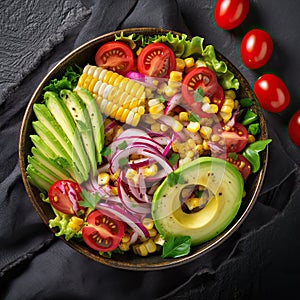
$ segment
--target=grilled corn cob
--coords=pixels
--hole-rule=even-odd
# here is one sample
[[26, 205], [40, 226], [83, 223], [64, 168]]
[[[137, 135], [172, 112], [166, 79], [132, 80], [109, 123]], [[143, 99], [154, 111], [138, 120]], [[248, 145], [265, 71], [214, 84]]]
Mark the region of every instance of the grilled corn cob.
[[110, 117], [133, 126], [137, 126], [141, 117], [145, 112], [145, 106], [146, 94], [144, 86], [133, 80], [127, 78], [115, 72], [99, 67], [91, 65], [86, 65], [81, 76], [80, 77], [77, 86], [85, 88], [92, 93], [102, 113]]

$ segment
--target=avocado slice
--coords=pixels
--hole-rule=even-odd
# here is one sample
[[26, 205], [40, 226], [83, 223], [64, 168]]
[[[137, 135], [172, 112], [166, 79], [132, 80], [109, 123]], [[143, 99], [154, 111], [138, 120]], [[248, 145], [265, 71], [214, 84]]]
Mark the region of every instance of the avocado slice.
[[[153, 195], [152, 206], [152, 216], [157, 229], [162, 236], [166, 238], [169, 236], [190, 236], [192, 240], [192, 245], [198, 245], [207, 241], [213, 238], [223, 231], [232, 221], [236, 215], [240, 207], [244, 188], [244, 182], [242, 176], [236, 168], [224, 160], [212, 157], [201, 157], [191, 162], [180, 167], [168, 175]], [[205, 205], [194, 212], [192, 211], [188, 212], [183, 209], [182, 197], [183, 191], [192, 190], [197, 186], [207, 189], [210, 198]]]

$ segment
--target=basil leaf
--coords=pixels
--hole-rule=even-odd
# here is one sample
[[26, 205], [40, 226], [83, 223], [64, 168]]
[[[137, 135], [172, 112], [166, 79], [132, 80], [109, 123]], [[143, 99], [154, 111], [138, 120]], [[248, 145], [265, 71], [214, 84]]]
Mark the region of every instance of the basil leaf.
[[239, 102], [242, 107], [246, 107], [247, 108], [251, 107], [253, 103], [251, 98], [242, 98], [244, 99], [240, 99]]
[[263, 151], [266, 147], [272, 140], [270, 139], [266, 139], [268, 140], [259, 140], [249, 145], [248, 148], [252, 149], [250, 150], [259, 151]]
[[83, 199], [82, 201], [78, 201], [79, 205], [83, 206], [84, 207], [95, 209], [95, 208], [97, 204], [101, 199], [101, 198], [98, 193], [94, 193], [94, 194], [91, 193], [86, 190], [83, 189], [80, 194], [81, 198]]
[[176, 237], [172, 236], [168, 236], [163, 245], [162, 258], [172, 257], [173, 258], [180, 257], [186, 255], [190, 252], [191, 242], [191, 237], [189, 236], [180, 236]]
[[260, 133], [260, 127], [259, 123], [252, 123], [254, 124], [250, 124], [248, 128], [248, 133], [253, 134], [251, 135], [256, 135]]
[[244, 114], [244, 120], [243, 118], [242, 124], [246, 126], [252, 123], [257, 120], [257, 114], [255, 114], [252, 110], [248, 109], [246, 112], [245, 116]]
[[189, 113], [188, 117], [188, 121], [193, 122], [198, 122], [200, 121], [200, 117], [195, 113], [191, 112], [192, 113]]
[[194, 92], [194, 102], [201, 102], [203, 101], [204, 93], [203, 89], [201, 88], [197, 88]]

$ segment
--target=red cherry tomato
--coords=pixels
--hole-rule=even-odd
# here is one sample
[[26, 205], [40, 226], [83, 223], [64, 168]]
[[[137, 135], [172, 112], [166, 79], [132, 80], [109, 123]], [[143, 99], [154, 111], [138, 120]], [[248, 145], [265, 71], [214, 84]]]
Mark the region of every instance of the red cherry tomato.
[[222, 149], [227, 152], [239, 152], [243, 150], [247, 144], [248, 142], [248, 132], [246, 128], [241, 124], [236, 122], [234, 126], [230, 128], [226, 128], [220, 124], [216, 124], [213, 128], [213, 134], [216, 134], [220, 136], [220, 138], [218, 142], [213, 142], [215, 143]]
[[297, 110], [294, 114], [290, 120], [288, 127], [288, 132], [291, 140], [295, 145], [300, 146], [300, 110]]
[[174, 52], [166, 45], [162, 43], [156, 42], [158, 43], [153, 43], [146, 46], [141, 52], [138, 56], [137, 63], [138, 71], [143, 74], [153, 77], [168, 77], [171, 71], [176, 70], [176, 58]]
[[89, 225], [82, 227], [82, 237], [85, 243], [94, 250], [104, 252], [108, 252], [113, 250], [117, 248], [124, 234], [124, 226], [123, 222], [117, 219], [113, 216], [111, 216], [98, 210], [94, 210], [88, 217], [87, 221]]
[[248, 14], [250, 6], [249, 0], [218, 0], [215, 7], [214, 12], [214, 17], [216, 22], [219, 27], [225, 30], [229, 30], [235, 28], [241, 24], [244, 21]]
[[229, 153], [219, 156], [219, 157], [231, 163], [241, 174], [244, 180], [246, 180], [252, 170], [250, 162], [242, 155], [238, 153]]
[[95, 61], [96, 65], [110, 70], [118, 73], [124, 75], [130, 71], [134, 69], [134, 57], [133, 53], [131, 49], [127, 44], [120, 42], [116, 41], [112, 41], [104, 44], [100, 47], [96, 53], [95, 57]]
[[186, 103], [191, 106], [194, 111], [202, 117], [208, 117], [209, 115], [201, 110], [202, 104], [201, 102], [195, 102], [194, 95], [194, 91], [201, 87], [205, 96], [208, 96], [213, 104], [217, 104], [219, 109], [220, 109], [224, 101], [224, 92], [222, 88], [218, 83], [217, 78], [215, 74], [212, 70], [207, 67], [199, 67], [190, 71], [184, 78], [182, 84], [182, 95]]
[[276, 113], [282, 111], [289, 105], [290, 101], [290, 94], [288, 89], [284, 82], [277, 76], [273, 74], [264, 74], [255, 81], [254, 86], [254, 90], [255, 94], [263, 109], [267, 110], [267, 111]]
[[78, 214], [85, 209], [77, 203], [82, 200], [80, 195], [81, 189], [78, 183], [72, 181], [66, 180], [59, 180], [52, 184], [48, 192], [49, 201], [54, 208], [63, 213], [68, 214]]
[[240, 47], [240, 51], [242, 60], [246, 67], [252, 69], [256, 69], [261, 67], [266, 64], [269, 60], [272, 54], [273, 50], [273, 42], [271, 37], [266, 31], [259, 29], [253, 29], [248, 32], [243, 38]]

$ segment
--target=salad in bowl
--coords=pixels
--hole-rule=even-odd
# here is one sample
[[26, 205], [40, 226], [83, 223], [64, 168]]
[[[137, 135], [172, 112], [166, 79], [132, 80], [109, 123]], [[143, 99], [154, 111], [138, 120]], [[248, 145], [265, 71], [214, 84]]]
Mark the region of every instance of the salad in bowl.
[[92, 40], [71, 53], [54, 67], [38, 87], [29, 104], [22, 124], [19, 152], [23, 179], [30, 198], [39, 215], [55, 234], [78, 251], [99, 262], [116, 267], [139, 270], [165, 268], [189, 261], [222, 243], [243, 221], [252, 207], [259, 192], [266, 167], [268, 138], [261, 110], [247, 82], [234, 66], [217, 52], [212, 45], [204, 46], [204, 39], [198, 36], [190, 37], [184, 34], [158, 29], [140, 28], [114, 32]]

